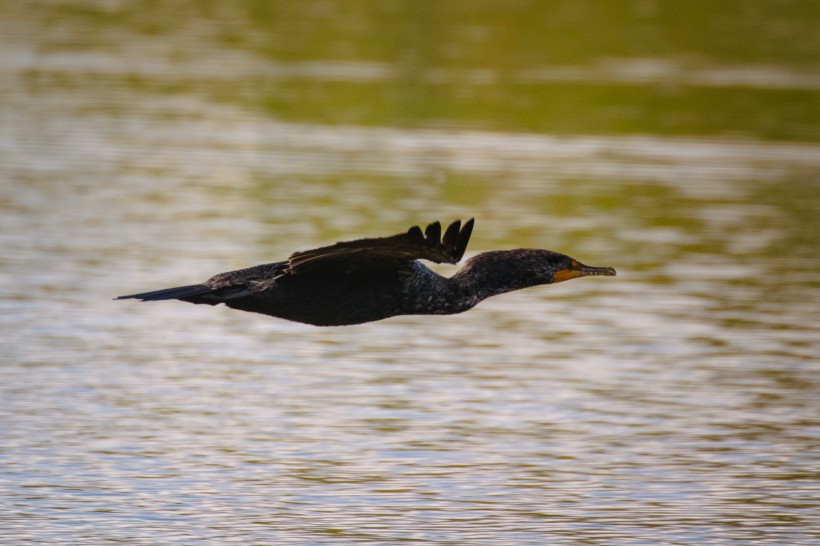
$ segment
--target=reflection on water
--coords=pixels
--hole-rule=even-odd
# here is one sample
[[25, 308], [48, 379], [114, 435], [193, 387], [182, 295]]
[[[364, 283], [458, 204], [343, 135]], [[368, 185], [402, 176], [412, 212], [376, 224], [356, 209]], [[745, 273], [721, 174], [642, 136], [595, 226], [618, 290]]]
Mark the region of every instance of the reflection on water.
[[[98, 544], [109, 540], [130, 543], [392, 544], [398, 542], [524, 544], [806, 544], [818, 542], [818, 353], [820, 150], [807, 132], [769, 135], [757, 124], [735, 120], [746, 138], [702, 138], [700, 131], [662, 132], [651, 119], [640, 129], [564, 136], [532, 132], [526, 121], [503, 132], [487, 113], [456, 112], [431, 124], [425, 109], [414, 124], [386, 111], [361, 113], [340, 97], [329, 120], [325, 111], [293, 113], [289, 106], [331, 101], [323, 81], [358, 86], [367, 97], [380, 95], [401, 70], [383, 58], [287, 57], [261, 60], [252, 29], [246, 43], [214, 43], [205, 26], [158, 32], [154, 40], [79, 33], [99, 14], [95, 9], [73, 12], [66, 5], [23, 12], [11, 7], [1, 35], [14, 54], [0, 56], [0, 320], [3, 381], [0, 385], [0, 542]], [[516, 246], [550, 248], [619, 269], [616, 279], [587, 279], [500, 296], [459, 317], [399, 317], [353, 328], [315, 328], [228, 310], [169, 302], [152, 305], [110, 301], [117, 294], [199, 281], [216, 272], [283, 258], [292, 251], [349, 237], [391, 234], [416, 223], [472, 216], [478, 221], [469, 253]], [[768, 94], [776, 111], [801, 105], [817, 77], [787, 63], [769, 68], [794, 75], [756, 90], [792, 89], [796, 97], [791, 106]], [[603, 88], [630, 71], [602, 61], [581, 73], [540, 75], [571, 83], [600, 77]], [[175, 54], [185, 45], [230, 67], [220, 74]], [[504, 101], [529, 96], [532, 115], [544, 104], [523, 88], [487, 85]], [[244, 95], [253, 80], [291, 79], [290, 83]], [[721, 57], [728, 79], [753, 61]], [[446, 67], [445, 75], [478, 71], [469, 61]], [[491, 43], [498, 26], [483, 34], [480, 25], [466, 34]], [[648, 68], [632, 83], [652, 85], [657, 74]], [[147, 25], [112, 18], [98, 28]], [[228, 92], [225, 73], [240, 80], [236, 93]], [[310, 17], [291, 14], [308, 33]], [[720, 102], [702, 109], [698, 119], [707, 119]], [[704, 75], [700, 67], [676, 78]]]

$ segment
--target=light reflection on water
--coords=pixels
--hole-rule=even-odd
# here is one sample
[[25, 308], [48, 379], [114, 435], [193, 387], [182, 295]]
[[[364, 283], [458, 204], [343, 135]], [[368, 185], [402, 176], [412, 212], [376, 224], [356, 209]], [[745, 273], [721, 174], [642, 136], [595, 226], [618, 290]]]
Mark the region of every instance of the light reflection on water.
[[[190, 94], [163, 97], [130, 91], [110, 113], [96, 109], [94, 90], [68, 88], [31, 96], [12, 86], [3, 97], [0, 170], [0, 328], [4, 333], [0, 395], [0, 543], [53, 542], [348, 544], [352, 543], [635, 544], [749, 543], [806, 544], [819, 541], [817, 316], [818, 148], [811, 144], [620, 136], [559, 137], [453, 129], [368, 128], [270, 120]], [[120, 293], [199, 281], [216, 272], [282, 258], [293, 251], [347, 237], [390, 234], [417, 222], [478, 217], [470, 253], [515, 246], [550, 247], [619, 271], [615, 279], [589, 279], [497, 297], [461, 317], [402, 317], [353, 328], [313, 328], [219, 308], [110, 301]]]
[[[738, 257], [687, 251], [689, 245], [722, 245], [737, 235], [703, 225], [653, 228], [627, 216], [631, 205], [590, 220], [608, 228], [578, 237], [583, 211], [565, 226], [518, 199], [481, 216], [472, 252], [510, 244], [518, 231], [529, 245], [571, 247], [581, 259], [618, 266], [621, 276], [536, 289], [490, 300], [466, 315], [454, 317], [405, 317], [355, 328], [316, 329], [225, 310], [172, 304], [136, 305], [107, 299], [123, 291], [196, 280], [225, 267], [264, 261], [327, 238], [306, 222], [279, 225], [274, 211], [233, 221], [243, 209], [258, 214], [255, 203], [205, 184], [165, 195], [163, 177], [88, 192], [89, 173], [81, 181], [56, 184], [43, 180], [4, 192], [4, 274], [3, 325], [11, 343], [3, 390], [5, 498], [13, 515], [6, 528], [16, 540], [53, 541], [67, 533], [79, 542], [229, 540], [285, 543], [418, 540], [541, 543], [547, 539], [688, 543], [719, 535], [741, 540], [809, 541], [816, 506], [817, 380], [815, 343], [816, 287], [805, 263], [786, 263], [793, 286], [776, 288], [775, 267], [754, 244]], [[271, 191], [314, 219], [339, 214], [361, 234], [400, 229], [398, 221], [354, 220], [362, 195], [349, 202], [342, 183], [325, 184], [326, 205], [313, 192], [270, 183]], [[775, 244], [789, 239], [775, 206], [731, 204], [754, 212], [732, 220], [735, 230], [759, 214], [767, 215]], [[717, 204], [662, 197], [655, 202], [697, 219]], [[491, 188], [477, 176], [478, 193], [500, 203], [510, 188]], [[386, 203], [414, 189], [397, 180]], [[335, 235], [344, 222], [323, 228]], [[605, 192], [608, 181], [589, 184]]]

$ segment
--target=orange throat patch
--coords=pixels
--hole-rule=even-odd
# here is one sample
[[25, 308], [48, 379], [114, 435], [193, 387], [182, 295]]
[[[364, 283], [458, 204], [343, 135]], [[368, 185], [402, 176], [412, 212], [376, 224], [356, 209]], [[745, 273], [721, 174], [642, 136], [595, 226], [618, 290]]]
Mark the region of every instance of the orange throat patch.
[[583, 276], [583, 274], [581, 271], [568, 269], [563, 269], [555, 273], [553, 279], [553, 283], [563, 282], [564, 281], [569, 280]]

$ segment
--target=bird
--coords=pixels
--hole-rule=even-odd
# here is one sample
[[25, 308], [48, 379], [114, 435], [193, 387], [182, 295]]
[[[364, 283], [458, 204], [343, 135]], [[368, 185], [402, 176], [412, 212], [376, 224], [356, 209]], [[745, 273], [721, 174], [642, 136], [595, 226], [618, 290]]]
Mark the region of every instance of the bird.
[[467, 311], [489, 297], [538, 285], [552, 284], [586, 276], [616, 276], [615, 268], [587, 266], [562, 253], [540, 249], [518, 249], [483, 252], [471, 257], [452, 277], [443, 277], [419, 261], [456, 264], [462, 259], [473, 231], [474, 218], [462, 224], [460, 220], [453, 221], [442, 234], [441, 222], [430, 223], [423, 232], [417, 225], [406, 232], [387, 237], [359, 239], [294, 253], [286, 260], [218, 274], [201, 283], [121, 296], [114, 299], [135, 299], [143, 301], [179, 300], [196, 304], [225, 305], [231, 308], [317, 326], [340, 326], [361, 324], [400, 315], [449, 315]]

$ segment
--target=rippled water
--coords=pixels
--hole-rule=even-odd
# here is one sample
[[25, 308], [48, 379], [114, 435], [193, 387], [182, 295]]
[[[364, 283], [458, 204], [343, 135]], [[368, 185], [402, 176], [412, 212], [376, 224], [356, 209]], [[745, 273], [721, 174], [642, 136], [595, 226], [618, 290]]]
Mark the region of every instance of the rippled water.
[[[257, 43], [267, 30], [231, 11], [189, 18], [179, 29], [159, 25], [170, 14], [133, 14], [115, 3], [35, 4], [28, 10], [6, 5], [0, 62], [0, 352], [0, 543], [466, 544], [820, 544], [818, 317], [820, 313], [820, 148], [805, 94], [817, 90], [817, 74], [796, 61], [750, 68], [748, 59], [689, 69], [676, 60], [594, 61], [576, 69], [516, 65], [511, 84], [494, 86], [482, 68], [455, 54], [454, 65], [421, 69], [427, 92], [460, 93], [461, 78], [503, 102], [522, 100], [536, 120], [542, 107], [536, 82], [648, 86], [641, 93], [664, 94], [653, 85], [690, 85], [692, 124], [671, 125], [647, 115], [638, 130], [607, 131], [590, 121], [625, 114], [617, 92], [567, 135], [557, 110], [554, 130], [533, 130], [528, 117], [506, 120], [507, 111], [455, 112], [447, 119], [396, 92], [406, 65], [354, 52], [372, 37], [364, 14], [338, 24], [363, 42], [326, 31], [331, 45], [267, 51]], [[170, 302], [146, 304], [110, 300], [116, 295], [200, 281], [217, 272], [285, 258], [290, 252], [346, 238], [392, 234], [418, 223], [476, 216], [477, 224], [468, 254], [499, 248], [538, 247], [564, 251], [589, 264], [615, 266], [620, 276], [576, 281], [499, 296], [460, 316], [400, 317], [356, 327], [315, 328], [225, 309]], [[505, 23], [450, 14], [459, 29], [443, 51], [513, 47], [495, 37]], [[721, 100], [696, 102], [708, 90], [735, 102], [766, 100], [784, 121], [771, 133], [767, 119], [726, 118], [739, 135], [726, 134], [720, 124]], [[305, 11], [288, 12], [298, 30], [310, 34], [332, 4], [305, 3]], [[226, 24], [240, 24], [251, 44], [213, 38]], [[363, 112], [386, 92], [398, 111]], [[333, 84], [357, 85], [360, 95], [337, 95]]]

